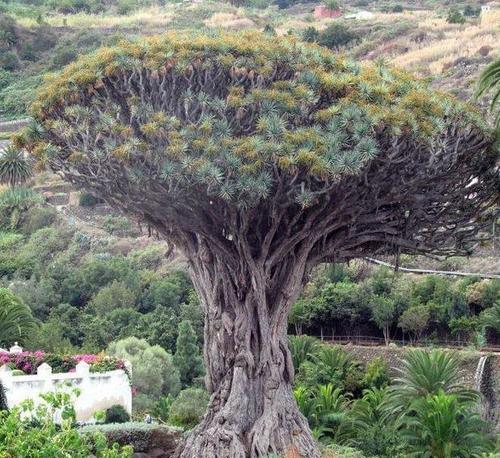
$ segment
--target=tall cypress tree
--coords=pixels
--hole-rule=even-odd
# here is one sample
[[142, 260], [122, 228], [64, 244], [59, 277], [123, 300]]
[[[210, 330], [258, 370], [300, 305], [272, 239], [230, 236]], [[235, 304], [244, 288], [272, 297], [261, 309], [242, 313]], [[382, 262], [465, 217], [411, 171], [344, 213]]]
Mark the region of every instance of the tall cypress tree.
[[184, 386], [190, 385], [195, 377], [202, 375], [203, 371], [203, 364], [198, 345], [197, 344], [197, 338], [190, 322], [191, 321], [185, 320], [178, 325], [178, 335], [176, 343], [176, 352], [174, 356], [174, 363], [179, 370], [181, 381]]

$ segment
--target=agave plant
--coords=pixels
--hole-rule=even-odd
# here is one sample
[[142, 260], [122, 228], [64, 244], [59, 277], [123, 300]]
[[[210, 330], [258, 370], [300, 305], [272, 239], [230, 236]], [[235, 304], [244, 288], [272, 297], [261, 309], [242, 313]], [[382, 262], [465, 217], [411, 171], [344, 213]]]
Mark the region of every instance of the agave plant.
[[32, 175], [32, 169], [30, 164], [26, 159], [22, 151], [10, 146], [0, 153], [0, 183], [7, 184], [13, 188], [26, 182]]
[[[491, 103], [491, 110], [493, 111], [500, 100], [500, 59], [497, 59], [488, 66], [482, 74], [480, 78], [476, 94], [477, 97], [480, 97], [484, 95], [488, 92], [493, 91], [493, 97]], [[496, 124], [497, 128], [500, 128], [500, 110], [496, 116]]]
[[386, 405], [389, 414], [401, 413], [410, 407], [413, 402], [429, 395], [435, 395], [441, 390], [447, 394], [455, 394], [460, 401], [477, 402], [480, 397], [479, 393], [464, 386], [461, 381], [459, 364], [457, 359], [453, 357], [451, 353], [441, 350], [411, 350], [404, 359], [402, 369], [398, 369], [400, 376], [394, 380], [394, 384], [389, 389], [388, 401]]
[[12, 188], [0, 193], [0, 226], [8, 227], [10, 229], [15, 229], [19, 226], [23, 214], [32, 207], [43, 202], [42, 197], [30, 188], [16, 187], [18, 188]]
[[486, 424], [481, 420], [479, 415], [472, 410], [473, 404], [466, 401], [461, 401], [456, 394], [447, 394], [441, 389], [435, 394], [430, 394], [423, 398], [417, 400], [413, 403], [404, 419], [404, 427], [402, 434], [409, 446], [407, 456], [422, 458], [472, 458], [481, 456], [485, 453], [492, 450], [492, 443], [486, 434]]
[[0, 288], [0, 344], [5, 345], [9, 345], [16, 341], [22, 342], [36, 327], [36, 321], [33, 317], [29, 308], [9, 290], [5, 288]]

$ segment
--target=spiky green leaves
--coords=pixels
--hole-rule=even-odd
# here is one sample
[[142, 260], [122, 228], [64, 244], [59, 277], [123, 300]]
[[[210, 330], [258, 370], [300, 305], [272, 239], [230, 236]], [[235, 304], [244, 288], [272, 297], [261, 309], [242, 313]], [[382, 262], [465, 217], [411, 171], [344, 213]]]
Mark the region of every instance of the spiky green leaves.
[[449, 126], [459, 124], [481, 130], [477, 115], [446, 96], [429, 92], [425, 85], [403, 73], [379, 65], [367, 67], [342, 59], [319, 47], [253, 33], [187, 36], [171, 34], [136, 42], [124, 42], [113, 48], [104, 48], [68, 67], [42, 90], [34, 110], [45, 132], [43, 147], [33, 148], [46, 161], [60, 168], [65, 161], [85, 175], [109, 166], [113, 176], [139, 183], [143, 180], [158, 179], [163, 187], [179, 196], [189, 188], [244, 208], [252, 207], [271, 196], [278, 176], [297, 177], [289, 197], [304, 209], [316, 203], [319, 187], [327, 188], [344, 177], [357, 175], [382, 151], [381, 142], [402, 138], [429, 149]]
[[9, 186], [14, 187], [26, 182], [32, 176], [32, 169], [30, 164], [25, 157], [23, 152], [10, 145], [5, 151], [0, 151], [0, 183], [8, 184]]

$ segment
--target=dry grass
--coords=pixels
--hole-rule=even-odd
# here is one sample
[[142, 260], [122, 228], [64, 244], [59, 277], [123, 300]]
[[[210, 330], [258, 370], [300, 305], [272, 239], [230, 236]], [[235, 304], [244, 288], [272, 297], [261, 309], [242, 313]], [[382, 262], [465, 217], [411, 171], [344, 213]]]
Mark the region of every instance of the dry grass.
[[[97, 15], [84, 13], [80, 13], [72, 15], [59, 15], [46, 17], [46, 21], [52, 26], [65, 26], [77, 28], [100, 28], [129, 27], [139, 26], [150, 27], [156, 27], [168, 24], [174, 16], [173, 12], [158, 8], [147, 8], [138, 10], [127, 15]], [[30, 18], [19, 18], [18, 21], [21, 25], [29, 27], [35, 25], [35, 20]]]
[[242, 29], [255, 27], [255, 23], [250, 19], [240, 15], [237, 13], [227, 13], [224, 12], [220, 13], [215, 13], [208, 19], [204, 21], [205, 25], [209, 27], [216, 28], [220, 28], [238, 30]]
[[478, 56], [478, 50], [483, 46], [490, 46], [492, 50], [492, 56], [500, 54], [500, 42], [499, 38], [500, 26], [500, 10], [492, 11], [475, 24], [453, 25], [446, 22], [444, 18], [428, 17], [418, 22], [418, 29], [426, 33], [426, 38], [420, 43], [407, 39], [399, 43], [409, 50], [405, 53], [392, 58], [392, 63], [397, 66], [403, 67], [424, 75], [437, 75], [442, 73], [444, 69], [458, 59]]

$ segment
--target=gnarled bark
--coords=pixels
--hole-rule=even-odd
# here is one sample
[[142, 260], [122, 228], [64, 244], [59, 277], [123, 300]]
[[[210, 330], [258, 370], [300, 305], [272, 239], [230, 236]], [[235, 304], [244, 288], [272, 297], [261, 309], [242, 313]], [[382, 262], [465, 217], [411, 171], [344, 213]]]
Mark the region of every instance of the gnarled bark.
[[[294, 369], [287, 343], [287, 317], [290, 306], [300, 292], [305, 265], [303, 259], [289, 263], [288, 276], [300, 276], [300, 280], [283, 281], [279, 291], [269, 291], [269, 282], [261, 268], [256, 264], [245, 265], [243, 260], [235, 272], [219, 257], [210, 253], [207, 260], [199, 251], [190, 260], [192, 278], [205, 310], [205, 341], [204, 354], [207, 374], [206, 382], [211, 398], [207, 412], [202, 422], [190, 435], [176, 455], [181, 458], [253, 458], [265, 456], [272, 452], [285, 453], [292, 451], [303, 457], [315, 458], [320, 456], [306, 419], [299, 411], [292, 393]], [[273, 304], [267, 303], [270, 296], [275, 298]]]

